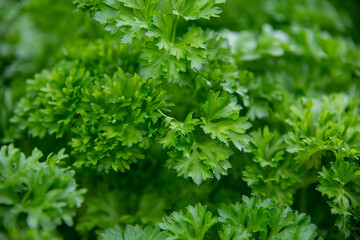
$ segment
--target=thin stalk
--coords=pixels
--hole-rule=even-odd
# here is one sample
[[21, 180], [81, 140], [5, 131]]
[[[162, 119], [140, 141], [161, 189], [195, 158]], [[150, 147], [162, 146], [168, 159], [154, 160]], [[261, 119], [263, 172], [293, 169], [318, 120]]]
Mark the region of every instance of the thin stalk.
[[148, 17], [150, 13], [150, 8], [151, 0], [148, 0], [146, 4], [146, 16], [144, 16], [147, 24], [149, 24], [148, 19]]
[[172, 32], [171, 42], [173, 43], [175, 42], [177, 27], [179, 19], [179, 16], [176, 16], [175, 22], [173, 27]]

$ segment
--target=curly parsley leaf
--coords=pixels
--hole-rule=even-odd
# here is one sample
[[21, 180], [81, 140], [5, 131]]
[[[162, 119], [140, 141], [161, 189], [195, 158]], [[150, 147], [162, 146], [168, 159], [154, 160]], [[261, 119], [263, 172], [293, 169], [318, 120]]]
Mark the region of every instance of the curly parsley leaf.
[[264, 129], [259, 129], [251, 134], [253, 140], [250, 144], [248, 149], [250, 154], [254, 155], [252, 162], [248, 164], [243, 172], [243, 179], [252, 189], [254, 195], [260, 195], [266, 197], [272, 197], [275, 201], [288, 206], [292, 204], [293, 200], [293, 195], [296, 191], [295, 186], [300, 183], [302, 183], [302, 174], [300, 170], [300, 166], [292, 157], [284, 156], [285, 145], [281, 136], [278, 132], [270, 132], [268, 127], [264, 127]]
[[213, 139], [217, 139], [229, 146], [230, 141], [240, 150], [244, 149], [252, 139], [244, 132], [252, 126], [247, 120], [247, 119], [239, 116], [239, 111], [243, 108], [239, 105], [237, 105], [235, 97], [226, 92], [210, 92], [206, 102], [203, 106], [205, 116], [201, 118], [202, 122], [202, 127], [205, 133], [210, 134]]
[[2, 228], [5, 228], [10, 239], [14, 239], [21, 236], [25, 238], [33, 236], [42, 236], [46, 239], [50, 236], [56, 237], [56, 232], [50, 234], [49, 232], [54, 231], [56, 227], [63, 223], [69, 226], [73, 226], [73, 217], [75, 216], [76, 208], [80, 207], [83, 201], [83, 196], [86, 191], [85, 189], [77, 189], [76, 183], [74, 178], [75, 172], [66, 168], [59, 167], [60, 162], [67, 157], [63, 150], [54, 155], [50, 154], [44, 162], [38, 162], [43, 155], [38, 149], [34, 149], [31, 156], [27, 157], [12, 145], [5, 146], [0, 149], [0, 198], [1, 210], [0, 214]]
[[112, 33], [119, 33], [121, 42], [133, 44], [139, 41], [141, 49], [141, 65], [140, 75], [147, 79], [150, 78], [156, 79], [164, 77], [169, 81], [181, 83], [181, 79], [180, 74], [185, 72], [190, 69], [197, 71], [206, 63], [209, 52], [205, 44], [207, 39], [203, 36], [200, 28], [196, 27], [191, 27], [180, 36], [178, 32], [177, 27], [179, 20], [179, 15], [184, 17], [187, 20], [195, 20], [201, 18], [207, 19], [217, 16], [222, 10], [216, 5], [225, 1], [206, 0], [196, 1], [170, 1], [170, 9], [166, 10], [160, 8], [157, 0], [106, 0], [101, 3], [95, 2], [92, 8], [91, 3], [75, 2], [79, 8], [86, 9], [95, 8], [99, 10], [94, 14], [94, 19], [104, 25], [106, 30]]
[[170, 158], [165, 165], [174, 169], [175, 169], [179, 176], [182, 176], [186, 178], [190, 177], [198, 185], [204, 181], [211, 178], [214, 176], [218, 179], [220, 179], [221, 175], [226, 175], [228, 170], [231, 166], [230, 162], [226, 159], [234, 152], [224, 146], [222, 146], [211, 140], [201, 143], [194, 142], [192, 135], [187, 139], [181, 136], [180, 141], [175, 150], [169, 153]]
[[[43, 138], [47, 134], [52, 134], [59, 138], [70, 137], [71, 154], [77, 158], [74, 163], [77, 167], [88, 166], [108, 171], [110, 169], [124, 171], [130, 168], [131, 164], [144, 157], [143, 149], [148, 149], [153, 135], [157, 135], [162, 116], [158, 110], [166, 110], [165, 93], [157, 82], [150, 80], [146, 81], [136, 74], [126, 73], [127, 64], [131, 64], [131, 58], [125, 61], [121, 60], [122, 54], [132, 50], [127, 46], [116, 44], [111, 41], [100, 41], [100, 44], [89, 46], [82, 52], [82, 57], [80, 61], [71, 59], [67, 62], [60, 61], [53, 69], [43, 71], [28, 82], [28, 93], [20, 102], [15, 110], [16, 115], [13, 119], [21, 128], [28, 130], [29, 134]], [[112, 61], [119, 61], [124, 66], [124, 70], [114, 66]], [[100, 61], [102, 55], [108, 56]]]
[[158, 227], [154, 227], [148, 226], [143, 229], [139, 226], [138, 225], [134, 226], [128, 225], [126, 226], [125, 230], [121, 230], [121, 228], [117, 225], [115, 225], [115, 227], [111, 229], [107, 229], [104, 233], [100, 234], [100, 239], [103, 240], [163, 240], [167, 239], [166, 236], [167, 236], [165, 232], [160, 232], [160, 230]]
[[157, 1], [153, 0], [135, 0], [137, 1], [123, 0], [119, 1], [113, 0], [105, 0], [100, 6], [98, 11], [94, 14], [94, 19], [101, 23], [105, 25], [105, 30], [109, 31], [112, 33], [120, 32], [121, 36], [121, 42], [126, 43], [134, 43], [135, 40], [139, 40], [143, 39], [150, 26], [151, 22], [153, 16], [159, 12], [155, 10], [155, 5]]
[[360, 203], [360, 198], [358, 194], [360, 187], [360, 171], [358, 165], [345, 161], [342, 159], [332, 163], [330, 168], [323, 167], [321, 172], [319, 174], [319, 184], [317, 188], [321, 193], [329, 198], [329, 204], [331, 208], [331, 212], [334, 214], [340, 215], [337, 219], [337, 224], [339, 228], [345, 232], [348, 237], [349, 233], [349, 226], [348, 228], [349, 217], [352, 216], [351, 208], [357, 207]]
[[187, 206], [187, 210], [185, 213], [181, 211], [179, 212], [175, 212], [169, 216], [165, 216], [162, 223], [158, 225], [170, 236], [166, 239], [189, 239], [198, 240], [203, 239], [208, 231], [213, 225], [217, 223], [217, 217], [213, 217], [211, 212], [208, 211], [206, 206], [204, 206], [199, 203], [195, 207], [191, 206]]
[[215, 226], [218, 230], [218, 236], [222, 240], [269, 239], [289, 239], [308, 240], [317, 238], [316, 226], [310, 223], [310, 217], [305, 214], [300, 214], [289, 207], [286, 208], [275, 203], [270, 199], [263, 200], [259, 198], [249, 198], [243, 195], [243, 201], [234, 204], [222, 205], [218, 210], [219, 217], [214, 215], [206, 207], [199, 203], [194, 206], [188, 206], [186, 212], [181, 211], [172, 213], [171, 215], [163, 217], [162, 223], [158, 224], [162, 231], [158, 229], [149, 226], [142, 230], [139, 226], [127, 226], [123, 232], [119, 226], [106, 230], [104, 234], [101, 233], [102, 239], [122, 239], [127, 240], [131, 235], [132, 239], [163, 239], [200, 240], [216, 238], [213, 229]]
[[[252, 239], [253, 234], [258, 234], [260, 239], [314, 239], [317, 235], [315, 225], [310, 223], [310, 217], [292, 210], [276, 204], [270, 199], [264, 200], [264, 201], [259, 198], [249, 198], [244, 196], [242, 203], [237, 202], [236, 204], [224, 205], [220, 208], [218, 210], [220, 216], [219, 221], [225, 225], [225, 230], [221, 233], [222, 239]], [[239, 233], [245, 237], [242, 238], [238, 238], [233, 233]]]
[[169, 1], [174, 9], [173, 12], [175, 14], [181, 16], [186, 20], [194, 20], [202, 18], [206, 19], [210, 19], [210, 17], [218, 17], [221, 12], [222, 12], [221, 9], [216, 5], [225, 2], [225, 0], [200, 0], [196, 1], [178, 0], [169, 0]]

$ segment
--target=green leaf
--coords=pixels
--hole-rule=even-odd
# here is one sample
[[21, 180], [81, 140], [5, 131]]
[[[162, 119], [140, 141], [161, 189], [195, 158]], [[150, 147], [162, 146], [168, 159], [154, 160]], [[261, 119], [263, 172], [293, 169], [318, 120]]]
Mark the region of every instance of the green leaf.
[[200, 203], [194, 206], [188, 206], [186, 213], [181, 212], [175, 212], [170, 215], [163, 218], [163, 222], [159, 224], [160, 228], [164, 230], [168, 235], [167, 239], [176, 239], [187, 240], [185, 239], [194, 240], [203, 240], [209, 230], [217, 221], [217, 217], [213, 217], [211, 212], [207, 211], [207, 206], [202, 206]]
[[329, 198], [329, 204], [331, 208], [331, 212], [338, 215], [337, 223], [338, 227], [347, 235], [349, 234], [348, 223], [349, 219], [348, 217], [352, 215], [350, 211], [352, 207], [357, 207], [360, 203], [360, 197], [358, 193], [360, 186], [360, 172], [359, 168], [355, 163], [351, 163], [342, 159], [335, 162], [331, 163], [331, 167], [328, 169], [323, 166], [322, 170], [319, 174], [319, 184], [317, 188], [321, 193]]
[[[159, 83], [151, 80], [146, 81], [136, 74], [125, 73], [126, 65], [135, 63], [130, 58], [128, 64], [122, 60], [124, 52], [129, 52], [129, 48], [109, 40], [102, 40], [85, 48], [81, 53], [81, 60], [72, 59], [66, 64], [60, 62], [50, 71], [44, 71], [36, 76], [28, 85], [28, 94], [22, 99], [17, 108], [14, 122], [18, 123], [31, 134], [42, 138], [48, 133], [53, 134], [59, 138], [64, 136], [70, 139], [71, 155], [76, 156], [75, 167], [92, 167], [106, 171], [110, 169], [124, 171], [129, 169], [130, 165], [144, 158], [144, 150], [150, 147], [152, 136], [157, 134], [162, 116], [158, 110], [166, 110], [165, 93]], [[117, 65], [113, 68], [114, 63], [119, 61], [124, 63], [124, 71]], [[80, 54], [78, 48], [74, 55]]]
[[360, 238], [360, 227], [359, 229], [360, 223], [360, 206], [356, 206], [358, 207], [353, 208], [351, 212], [352, 214], [352, 215], [349, 220], [349, 226], [350, 234], [350, 238], [356, 239]]
[[174, 151], [169, 153], [170, 158], [166, 164], [167, 167], [175, 169], [179, 176], [182, 176], [186, 178], [190, 177], [195, 183], [199, 185], [204, 181], [214, 176], [218, 179], [220, 179], [221, 175], [227, 175], [227, 171], [231, 166], [230, 162], [226, 159], [233, 153], [230, 149], [220, 145], [213, 141], [209, 141], [202, 143], [198, 143], [194, 142], [191, 144], [186, 143], [188, 140], [184, 138], [181, 139], [183, 145], [178, 146]]
[[9, 238], [14, 240], [18, 236], [28, 237], [32, 234], [42, 236], [46, 239], [50, 236], [56, 238], [56, 233], [49, 235], [49, 232], [53, 231], [64, 222], [67, 226], [72, 226], [76, 208], [80, 207], [83, 201], [83, 196], [86, 191], [85, 189], [77, 189], [76, 183], [74, 178], [75, 172], [66, 168], [61, 168], [58, 166], [63, 159], [67, 157], [62, 149], [58, 154], [53, 155], [49, 155], [46, 161], [38, 162], [42, 155], [39, 150], [35, 149], [30, 157], [27, 157], [12, 145], [5, 146], [0, 149], [0, 198], [6, 206], [0, 213], [0, 217], [2, 220], [1, 226], [9, 232]]
[[284, 157], [283, 155], [285, 146], [283, 144], [283, 140], [278, 132], [270, 132], [268, 127], [266, 125], [261, 132], [261, 129], [255, 132], [252, 132], [251, 134], [253, 141], [250, 145], [250, 150], [255, 156], [254, 161], [258, 163], [261, 167], [265, 167], [269, 166], [274, 167], [278, 167], [279, 163]]
[[148, 43], [146, 48], [143, 49], [141, 56], [140, 62], [143, 66], [140, 70], [140, 74], [143, 78], [147, 79], [151, 78], [153, 79], [157, 79], [164, 76], [170, 82], [176, 82], [180, 83], [181, 78], [180, 75], [181, 72], [186, 72], [186, 62], [177, 60], [175, 56], [169, 54], [169, 52], [165, 50], [159, 50], [156, 45], [155, 47], [152, 43]]
[[203, 107], [206, 116], [201, 118], [202, 122], [202, 127], [205, 133], [209, 134], [213, 139], [217, 139], [224, 143], [228, 146], [231, 141], [239, 150], [244, 149], [252, 139], [244, 132], [252, 126], [247, 120], [247, 119], [239, 116], [239, 112], [242, 107], [236, 104], [236, 98], [228, 93], [226, 92], [210, 92], [208, 96], [207, 100]]
[[174, 20], [172, 16], [168, 14], [162, 14], [154, 18], [154, 22], [155, 28], [149, 32], [149, 36], [154, 37], [157, 39], [156, 47], [154, 43], [147, 43], [146, 47], [144, 48], [141, 56], [142, 62], [144, 66], [141, 70], [141, 74], [146, 78], [158, 78], [163, 75], [167, 77], [169, 81], [179, 82], [180, 76], [180, 72], [185, 72], [187, 62], [189, 62], [191, 69], [200, 69], [207, 60], [208, 52], [205, 45], [206, 40], [205, 36], [201, 36], [201, 28], [191, 27], [183, 36], [176, 41], [173, 38], [173, 28]]
[[185, 122], [180, 122], [175, 119], [170, 117], [166, 117], [165, 122], [166, 127], [169, 129], [163, 138], [160, 139], [160, 143], [165, 147], [168, 147], [175, 146], [177, 142], [177, 138], [181, 136], [185, 136], [190, 133], [194, 131], [196, 126], [198, 125], [199, 120], [192, 117], [193, 113], [189, 113], [184, 121]]
[[154, 4], [159, 1], [157, 0], [120, 0], [120, 2], [121, 2], [127, 7], [139, 10], [143, 12], [148, 8], [150, 8], [146, 6], [150, 4]]
[[263, 128], [251, 133], [253, 141], [249, 145], [249, 154], [253, 155], [252, 161], [245, 167], [245, 171], [243, 171], [243, 179], [252, 189], [252, 194], [267, 197], [272, 197], [275, 201], [287, 206], [291, 205], [293, 201], [293, 195], [296, 191], [296, 186], [303, 182], [303, 174], [300, 169], [300, 165], [292, 156], [284, 155], [285, 146], [281, 135], [277, 132], [270, 132], [268, 127], [266, 126]]
[[105, 240], [124, 240], [123, 234], [121, 229], [120, 229], [119, 225], [115, 225], [115, 227], [111, 229], [106, 229], [104, 233], [100, 234], [100, 239]]
[[202, 18], [207, 19], [211, 17], [218, 17], [221, 12], [222, 12], [220, 8], [215, 4], [217, 4], [225, 2], [225, 0], [200, 0], [196, 1], [178, 0], [170, 0], [170, 2], [173, 8], [174, 8], [173, 13], [177, 15], [181, 16], [186, 20], [194, 20]]
[[252, 239], [252, 234], [247, 231], [244, 227], [240, 226], [236, 226], [236, 227], [229, 225], [225, 225], [222, 230], [218, 232], [220, 239], [221, 240], [245, 240]]
[[115, 225], [115, 227], [111, 229], [107, 229], [104, 233], [100, 234], [100, 239], [103, 240], [165, 240], [167, 236], [165, 232], [160, 232], [160, 230], [158, 227], [154, 227], [148, 226], [143, 229], [139, 226], [137, 225], [135, 226], [127, 225], [124, 231], [122, 231], [118, 225]]
[[[236, 202], [236, 204], [224, 205], [220, 208], [218, 210], [220, 216], [219, 221], [224, 224], [224, 232], [220, 232], [221, 239], [252, 239], [255, 233], [260, 236], [259, 239], [314, 239], [317, 235], [316, 230], [316, 226], [310, 223], [310, 218], [304, 214], [300, 214], [282, 206], [275, 204], [272, 200], [268, 199], [263, 201], [259, 198], [250, 198], [243, 196], [243, 203]], [[232, 235], [237, 231], [240, 235]]]
[[154, 8], [157, 1], [153, 0], [125, 0], [117, 1], [111, 0], [107, 0], [100, 6], [100, 10], [95, 13], [94, 19], [101, 23], [105, 25], [105, 30], [112, 32], [110, 33], [121, 32], [121, 42], [126, 43], [134, 43], [135, 39], [140, 40], [144, 38], [145, 34], [150, 27], [152, 17], [156, 12]]

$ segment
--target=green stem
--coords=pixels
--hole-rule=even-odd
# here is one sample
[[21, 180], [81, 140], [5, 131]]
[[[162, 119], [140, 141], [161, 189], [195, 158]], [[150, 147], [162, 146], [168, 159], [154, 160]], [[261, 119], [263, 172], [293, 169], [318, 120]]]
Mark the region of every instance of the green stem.
[[179, 16], [176, 16], [176, 18], [175, 23], [172, 30], [172, 39], [171, 40], [173, 44], [175, 42], [176, 34], [177, 27], [179, 19]]
[[191, 102], [193, 102], [197, 96], [200, 89], [199, 85], [196, 80], [196, 85], [195, 90], [192, 95], [191, 98]]
[[148, 24], [149, 24], [148, 19], [148, 17], [150, 13], [150, 6], [151, 0], [148, 0], [146, 4], [146, 16], [144, 16], [147, 23]]
[[21, 201], [21, 203], [25, 203], [30, 196], [32, 192], [31, 189], [28, 189], [23, 198]]

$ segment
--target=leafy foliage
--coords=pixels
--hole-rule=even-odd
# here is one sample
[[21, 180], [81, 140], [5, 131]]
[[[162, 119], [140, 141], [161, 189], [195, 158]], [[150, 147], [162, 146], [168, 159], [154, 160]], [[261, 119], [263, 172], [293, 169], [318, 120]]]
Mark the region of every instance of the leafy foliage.
[[[73, 4], [64, 0], [2, 0], [0, 4], [0, 143], [5, 144], [0, 152], [0, 160], [5, 158], [0, 177], [0, 239], [9, 239], [273, 239], [359, 239], [359, 165], [360, 149], [359, 102], [360, 58], [359, 3], [355, 1], [323, 0], [255, 0], [250, 2], [241, 0], [73, 0]], [[28, 155], [37, 147], [46, 155], [55, 151], [45, 160], [40, 160], [40, 150], [35, 150], [27, 159], [14, 145]], [[64, 151], [64, 147], [70, 158], [65, 161]], [[76, 190], [75, 178], [81, 189]]]
[[332, 164], [329, 170], [324, 167], [320, 173], [318, 190], [323, 194], [328, 196], [330, 200], [329, 204], [331, 208], [332, 213], [342, 216], [337, 219], [337, 223], [339, 227], [345, 231], [348, 236], [349, 234], [348, 225], [347, 227], [348, 222], [347, 218], [352, 215], [350, 209], [358, 206], [360, 199], [358, 195], [359, 189], [360, 171], [357, 165], [346, 162], [344, 160], [340, 160]]
[[354, 239], [358, 239], [360, 237], [359, 228], [359, 223], [360, 225], [359, 218], [359, 209], [360, 209], [357, 205], [357, 207], [352, 209], [352, 217], [350, 219], [349, 224], [350, 236]]
[[160, 228], [166, 231], [169, 235], [168, 239], [203, 239], [206, 233], [217, 221], [217, 217], [212, 217], [211, 213], [206, 210], [208, 209], [200, 204], [198, 204], [194, 207], [188, 206], [186, 214], [182, 212], [176, 212], [169, 216], [163, 218], [163, 223], [159, 224]]
[[[263, 200], [256, 198], [251, 198], [243, 197], [243, 202], [234, 204], [224, 205], [218, 209], [219, 217], [213, 217], [211, 212], [207, 210], [206, 206], [199, 204], [187, 207], [187, 212], [175, 212], [170, 215], [163, 218], [163, 222], [158, 225], [163, 231], [159, 233], [157, 228], [146, 227], [144, 230], [136, 226], [127, 226], [124, 232], [116, 225], [115, 228], [106, 230], [102, 235], [104, 239], [114, 239], [115, 235], [119, 239], [131, 239], [125, 237], [132, 233], [132, 239], [144, 239], [145, 235], [149, 239], [192, 239], [197, 240], [204, 239], [211, 233], [210, 229], [216, 224], [222, 224], [222, 229], [218, 232], [220, 239], [224, 240], [237, 239], [258, 239], [254, 236], [259, 236], [259, 239], [314, 239], [317, 235], [315, 225], [310, 223], [310, 218], [304, 214], [300, 214], [291, 210], [291, 208], [282, 207], [274, 203], [271, 199]], [[121, 237], [124, 233], [124, 238]]]
[[195, 20], [201, 18], [207, 19], [218, 16], [222, 9], [215, 5], [224, 1], [206, 0], [198, 1], [194, 2], [190, 1], [168, 1], [168, 7], [163, 9], [171, 8], [167, 12], [161, 11], [158, 6], [159, 0], [142, 0], [132, 1], [124, 0], [118, 1], [110, 0], [106, 0], [98, 4], [93, 4], [84, 1], [76, 2], [79, 8], [87, 9], [91, 6], [99, 6], [99, 10], [94, 15], [95, 20], [105, 25], [105, 30], [120, 34], [121, 42], [134, 44], [137, 40], [141, 42], [142, 49], [141, 59], [142, 67], [139, 73], [145, 78], [158, 78], [164, 75], [170, 81], [180, 82], [180, 77], [179, 72], [186, 72], [188, 63], [191, 69], [199, 69], [206, 61], [208, 54], [205, 43], [207, 39], [201, 35], [201, 28], [192, 27], [185, 33], [181, 37], [177, 37], [177, 26], [180, 16], [187, 20]]
[[[168, 130], [160, 142], [166, 147], [174, 146], [174, 150], [169, 153], [170, 158], [167, 163], [167, 166], [175, 169], [180, 176], [191, 177], [195, 183], [199, 185], [203, 181], [214, 176], [219, 180], [221, 175], [227, 175], [227, 169], [232, 166], [227, 159], [233, 153], [229, 146], [230, 141], [241, 151], [251, 139], [245, 132], [252, 125], [243, 117], [239, 117], [240, 106], [236, 104], [236, 99], [231, 97], [227, 92], [218, 93], [210, 92], [208, 96], [207, 100], [203, 106], [204, 115], [201, 119], [192, 118], [192, 113], [188, 114], [184, 122], [182, 123], [168, 116], [165, 123]], [[211, 138], [200, 142], [195, 138], [194, 132], [199, 125], [205, 134], [209, 134]]]
[[[297, 212], [293, 212], [290, 208], [280, 207], [276, 205], [269, 199], [262, 201], [257, 198], [251, 198], [243, 197], [243, 204], [238, 202], [233, 205], [224, 206], [219, 209], [220, 221], [227, 225], [226, 232], [222, 233], [223, 239], [236, 239], [236, 235], [240, 233], [243, 237], [242, 239], [251, 239], [254, 233], [259, 233], [259, 239], [313, 239], [317, 236], [315, 224], [310, 224], [310, 218], [304, 214], [300, 214]], [[230, 233], [234, 238], [230, 237]]]
[[218, 17], [218, 15], [222, 12], [220, 8], [215, 4], [217, 4], [225, 2], [224, 0], [203, 0], [195, 2], [189, 2], [185, 0], [176, 1], [174, 0], [170, 0], [170, 4], [171, 4], [174, 10], [172, 11], [177, 15], [181, 16], [186, 20], [195, 20], [201, 18], [209, 19], [211, 17]]
[[243, 178], [253, 190], [252, 195], [261, 195], [267, 197], [272, 196], [274, 200], [285, 205], [292, 205], [292, 197], [296, 190], [296, 185], [302, 182], [301, 178], [302, 176], [299, 169], [299, 165], [289, 156], [285, 155], [284, 150], [284, 143], [278, 132], [271, 133], [266, 126], [261, 132], [261, 128], [257, 132], [252, 132], [252, 137], [253, 141], [250, 148], [251, 152], [255, 155], [252, 163], [246, 166], [243, 174]]
[[0, 5], [0, 100], [0, 142], [8, 143], [13, 141], [19, 134], [17, 127], [12, 127], [9, 121], [13, 114], [13, 109], [16, 105], [17, 101], [25, 94], [26, 89], [25, 80], [31, 77], [45, 67], [51, 66], [58, 55], [63, 44], [72, 43], [86, 39], [93, 39], [103, 35], [99, 26], [95, 22], [83, 17], [81, 13], [73, 14], [74, 7], [69, 0], [3, 0]]
[[22, 239], [31, 238], [37, 236], [48, 239], [51, 237], [56, 237], [52, 231], [63, 222], [69, 226], [73, 225], [73, 218], [75, 214], [75, 208], [79, 208], [83, 201], [83, 194], [87, 191], [84, 189], [76, 190], [76, 184], [74, 178], [75, 171], [59, 167], [59, 164], [68, 156], [64, 154], [64, 149], [55, 155], [49, 155], [44, 163], [39, 161], [43, 154], [37, 149], [34, 149], [31, 156], [26, 158], [25, 155], [12, 145], [5, 146], [0, 149], [0, 198], [2, 227], [4, 227], [7, 233], [5, 236], [10, 239]]
[[164, 232], [160, 232], [160, 228], [153, 228], [149, 226], [144, 229], [144, 230], [137, 225], [135, 226], [127, 225], [124, 232], [120, 229], [118, 225], [117, 225], [112, 229], [108, 229], [102, 234], [100, 239], [105, 240], [133, 240], [131, 239], [138, 240], [161, 240], [165, 239], [166, 235]]
[[220, 95], [220, 93], [210, 92], [207, 100], [203, 107], [205, 115], [202, 119], [203, 123], [202, 129], [203, 128], [205, 133], [210, 134], [213, 139], [217, 139], [228, 146], [230, 141], [240, 150], [244, 149], [251, 139], [248, 135], [244, 134], [246, 130], [250, 128], [251, 124], [243, 117], [239, 117], [239, 111], [243, 108], [236, 104], [236, 97], [231, 97], [228, 93], [224, 92]]
[[[34, 136], [44, 137], [46, 133], [55, 134], [59, 138], [71, 132], [71, 141], [72, 153], [77, 156], [76, 166], [96, 166], [100, 170], [110, 168], [123, 171], [129, 168], [131, 163], [144, 158], [142, 150], [148, 148], [150, 143], [150, 137], [157, 132], [157, 124], [161, 115], [157, 110], [164, 109], [165, 101], [164, 92], [155, 88], [158, 84], [151, 81], [144, 81], [137, 75], [126, 74], [120, 69], [105, 67], [127, 50], [122, 46], [114, 47], [109, 41], [96, 46], [91, 46], [81, 54], [85, 57], [82, 62], [71, 61], [67, 63], [60, 62], [52, 71], [44, 71], [29, 83], [28, 91], [41, 94], [29, 95], [20, 102], [16, 111], [17, 117], [13, 120], [19, 123], [23, 129], [29, 129], [29, 133]], [[93, 69], [92, 66], [98, 62], [97, 55], [108, 54], [107, 59], [100, 60], [104, 67]], [[26, 123], [23, 119], [29, 119]], [[93, 130], [98, 128], [98, 132]]]

